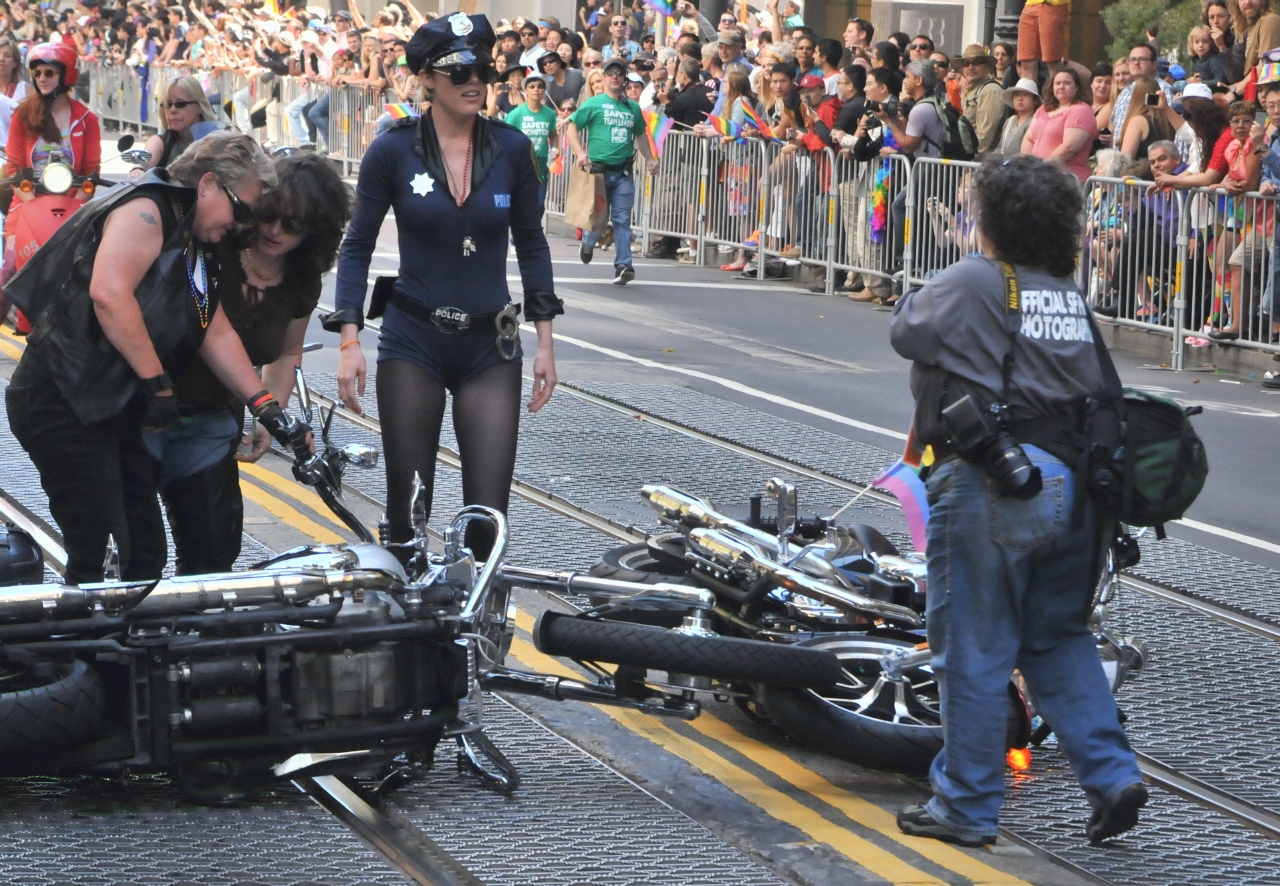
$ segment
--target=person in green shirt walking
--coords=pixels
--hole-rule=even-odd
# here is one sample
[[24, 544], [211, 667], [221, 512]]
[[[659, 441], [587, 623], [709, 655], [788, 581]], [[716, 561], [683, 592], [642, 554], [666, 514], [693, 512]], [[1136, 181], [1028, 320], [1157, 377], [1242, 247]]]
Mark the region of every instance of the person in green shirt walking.
[[[632, 170], [635, 151], [639, 150], [647, 161], [650, 175], [656, 171], [658, 163], [650, 147], [640, 106], [625, 97], [624, 92], [629, 65], [625, 59], [612, 58], [603, 65], [605, 92], [589, 99], [571, 116], [567, 131], [567, 138], [582, 169], [603, 174], [606, 193], [614, 235], [614, 285], [624, 285], [635, 278], [632, 262], [630, 218], [635, 192]], [[580, 258], [584, 264], [591, 261], [599, 233], [583, 231]], [[580, 133], [585, 128], [587, 135], [587, 149], [583, 148]]]
[[507, 114], [505, 122], [521, 131], [532, 143], [539, 182], [539, 204], [544, 206], [549, 176], [548, 163], [556, 158], [554, 152], [558, 153], [558, 134], [556, 128], [557, 115], [553, 109], [543, 103], [546, 93], [546, 76], [535, 72], [524, 78], [522, 88], [526, 102]]

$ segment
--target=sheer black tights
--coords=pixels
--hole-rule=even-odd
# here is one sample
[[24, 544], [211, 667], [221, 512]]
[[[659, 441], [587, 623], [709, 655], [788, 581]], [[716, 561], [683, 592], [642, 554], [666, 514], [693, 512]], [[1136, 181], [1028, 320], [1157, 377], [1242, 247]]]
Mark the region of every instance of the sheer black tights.
[[[437, 450], [446, 400], [446, 385], [424, 369], [404, 359], [379, 362], [376, 383], [387, 483], [386, 512], [393, 542], [412, 539], [410, 510], [415, 472], [421, 478], [427, 493], [428, 517], [432, 501]], [[521, 363], [513, 362], [493, 366], [453, 388], [453, 422], [462, 461], [463, 503], [485, 505], [506, 513], [516, 454], [521, 390]], [[492, 531], [474, 521], [467, 528], [466, 543], [479, 559], [487, 558], [493, 542]]]

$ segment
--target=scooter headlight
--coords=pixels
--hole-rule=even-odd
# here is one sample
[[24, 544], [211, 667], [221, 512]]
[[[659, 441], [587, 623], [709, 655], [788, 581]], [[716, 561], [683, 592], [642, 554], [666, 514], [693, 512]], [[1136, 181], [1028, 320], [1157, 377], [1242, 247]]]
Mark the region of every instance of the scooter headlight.
[[46, 167], [41, 177], [41, 184], [50, 194], [63, 194], [70, 190], [74, 183], [74, 174], [70, 167], [60, 163], [54, 163]]

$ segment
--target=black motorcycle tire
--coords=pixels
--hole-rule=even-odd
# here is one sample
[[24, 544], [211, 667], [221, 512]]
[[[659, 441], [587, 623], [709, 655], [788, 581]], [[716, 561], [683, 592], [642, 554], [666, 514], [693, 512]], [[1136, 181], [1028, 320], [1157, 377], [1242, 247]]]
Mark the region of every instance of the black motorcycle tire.
[[[773, 684], [764, 686], [763, 706], [771, 723], [797, 742], [866, 767], [916, 776], [927, 775], [932, 761], [944, 744], [942, 725], [918, 725], [897, 723], [853, 711], [819, 695], [814, 689], [798, 690]], [[1007, 716], [1006, 747], [1026, 747], [1030, 723], [1025, 704], [1011, 682], [1009, 686], [1010, 703]], [[796, 645], [802, 647], [812, 646], [839, 649], [842, 641], [853, 640], [861, 644], [879, 645], [886, 651], [895, 646], [912, 646], [911, 641], [847, 634], [813, 638]], [[856, 681], [846, 674], [846, 684]]]
[[688, 569], [679, 567], [655, 555], [648, 541], [613, 548], [603, 553], [589, 569], [589, 576], [648, 584], [667, 583], [690, 584], [687, 577]]
[[82, 745], [98, 736], [107, 708], [106, 690], [100, 674], [87, 663], [78, 659], [57, 665], [57, 679], [41, 686], [0, 694], [0, 760], [46, 757], [54, 752]]
[[[589, 569], [589, 576], [646, 584], [671, 583], [685, 585], [693, 584], [686, 572], [655, 555], [651, 538], [650, 542], [622, 546], [611, 549], [602, 554]], [[609, 617], [634, 623], [652, 625], [668, 628], [680, 626], [684, 613], [638, 609], [609, 612]], [[603, 605], [606, 601], [603, 596], [587, 593], [587, 599], [593, 607]]]
[[543, 653], [577, 660], [603, 662], [686, 675], [709, 677], [727, 681], [766, 683], [798, 689], [830, 689], [842, 675], [839, 660], [829, 652], [790, 645], [718, 636], [709, 637], [689, 635], [658, 627], [602, 619], [578, 617], [548, 610], [540, 615], [533, 632], [535, 646]]

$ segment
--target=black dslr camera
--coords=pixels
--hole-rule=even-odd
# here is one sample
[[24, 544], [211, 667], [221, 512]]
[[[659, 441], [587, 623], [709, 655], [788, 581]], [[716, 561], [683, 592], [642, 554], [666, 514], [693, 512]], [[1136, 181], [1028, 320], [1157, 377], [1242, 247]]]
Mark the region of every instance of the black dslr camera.
[[1032, 463], [1021, 446], [1004, 428], [1002, 420], [1002, 407], [995, 403], [987, 410], [982, 410], [970, 395], [966, 395], [941, 411], [950, 434], [950, 443], [964, 459], [985, 465], [988, 474], [995, 482], [1001, 496], [1029, 500], [1042, 490], [1041, 470]]
[[893, 117], [901, 116], [901, 105], [897, 98], [890, 98], [883, 102], [867, 99], [864, 104], [864, 109], [870, 113], [875, 113], [883, 110], [886, 115]]

